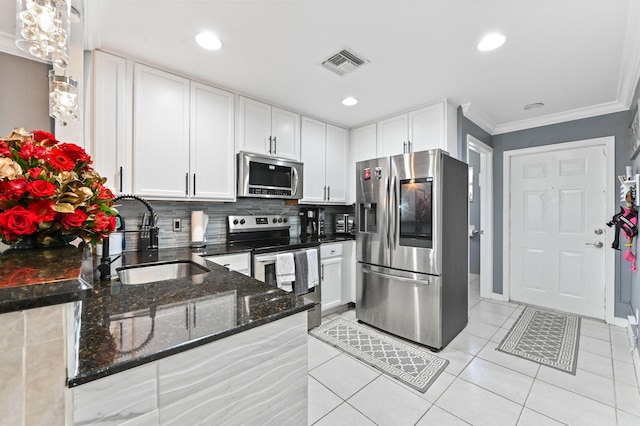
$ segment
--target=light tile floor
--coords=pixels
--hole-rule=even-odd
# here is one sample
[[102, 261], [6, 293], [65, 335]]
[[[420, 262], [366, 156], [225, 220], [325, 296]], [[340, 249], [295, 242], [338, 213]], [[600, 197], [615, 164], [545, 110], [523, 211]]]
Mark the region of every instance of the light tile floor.
[[[523, 309], [522, 305], [479, 298], [479, 285], [474, 282], [470, 287], [469, 324], [442, 352], [434, 354], [451, 362], [425, 394], [414, 390], [309, 335], [309, 425], [380, 425], [518, 425], [527, 426], [550, 425], [640, 425], [640, 392], [626, 329], [587, 319], [582, 320], [577, 372], [575, 376], [494, 350]], [[356, 322], [355, 311], [349, 310], [340, 316]], [[337, 317], [333, 315], [322, 319], [328, 321]]]

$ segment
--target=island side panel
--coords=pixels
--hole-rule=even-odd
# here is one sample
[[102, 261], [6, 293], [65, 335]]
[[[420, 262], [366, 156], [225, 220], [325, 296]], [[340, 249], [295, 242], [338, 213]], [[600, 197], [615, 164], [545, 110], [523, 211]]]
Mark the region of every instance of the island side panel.
[[[307, 312], [301, 312], [145, 365], [84, 384], [71, 389], [74, 395], [74, 423], [111, 424], [121, 422], [130, 422], [148, 425], [157, 424], [170, 425], [231, 423], [252, 423], [307, 424]], [[141, 391], [133, 396], [129, 389], [136, 386]]]
[[234, 424], [255, 423], [259, 418], [261, 423], [276, 415], [270, 411], [276, 405], [287, 408], [290, 419], [295, 420], [294, 424], [306, 424], [307, 415], [307, 313], [303, 312], [229, 337], [205, 346], [159, 361], [160, 411], [162, 424], [204, 424], [227, 423]]

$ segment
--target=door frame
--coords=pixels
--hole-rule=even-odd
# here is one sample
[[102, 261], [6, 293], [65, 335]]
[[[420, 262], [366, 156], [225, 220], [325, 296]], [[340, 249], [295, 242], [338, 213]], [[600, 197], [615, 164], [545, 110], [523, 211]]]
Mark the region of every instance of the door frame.
[[469, 134], [467, 136], [467, 162], [469, 158], [469, 151], [472, 150], [480, 154], [479, 186], [481, 187], [480, 194], [480, 230], [483, 232], [480, 243], [480, 298], [494, 298], [493, 293], [493, 240], [494, 236], [493, 227], [493, 148]]
[[[615, 136], [604, 137], [574, 141], [506, 151], [503, 155], [503, 266], [503, 300], [510, 301], [510, 287], [509, 283], [511, 254], [510, 247], [510, 225], [511, 214], [509, 193], [511, 189], [510, 172], [510, 162], [512, 157], [531, 154], [548, 153], [556, 151], [594, 146], [603, 146], [605, 155], [605, 176], [610, 177], [606, 179], [605, 190], [606, 210], [613, 212], [617, 211], [615, 204], [614, 194], [616, 194], [614, 177], [615, 169]], [[607, 323], [614, 323], [615, 297], [615, 252], [608, 249], [605, 253], [605, 271], [604, 318]], [[603, 226], [605, 242], [605, 248], [610, 247], [613, 237], [611, 228]]]

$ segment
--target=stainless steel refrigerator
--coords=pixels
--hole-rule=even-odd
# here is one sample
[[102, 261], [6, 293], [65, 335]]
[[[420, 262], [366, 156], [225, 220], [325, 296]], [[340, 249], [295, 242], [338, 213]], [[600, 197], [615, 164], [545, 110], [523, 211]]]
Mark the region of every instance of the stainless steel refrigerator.
[[356, 316], [360, 321], [402, 337], [438, 350], [444, 347], [466, 326], [468, 315], [468, 165], [451, 157], [443, 150], [430, 150], [358, 162], [356, 166], [356, 212], [357, 218], [356, 247], [357, 253]]

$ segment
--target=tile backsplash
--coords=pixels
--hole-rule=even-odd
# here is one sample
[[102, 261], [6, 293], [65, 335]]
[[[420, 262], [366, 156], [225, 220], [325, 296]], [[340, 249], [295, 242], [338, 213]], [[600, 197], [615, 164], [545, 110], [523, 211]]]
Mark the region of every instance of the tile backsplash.
[[[291, 224], [291, 235], [300, 235], [298, 212], [303, 208], [313, 206], [293, 205], [285, 204], [284, 200], [277, 200], [253, 198], [239, 198], [237, 202], [231, 203], [200, 202], [196, 201], [183, 202], [179, 201], [149, 201], [158, 217], [159, 235], [159, 248], [189, 246], [191, 231], [190, 224], [192, 211], [204, 211], [209, 217], [209, 222], [205, 233], [207, 244], [226, 244], [227, 224], [227, 216], [232, 215], [271, 214], [284, 214], [289, 216]], [[126, 200], [120, 200], [117, 207], [125, 221], [126, 241], [126, 250], [134, 250], [137, 246], [138, 233], [134, 231], [139, 230], [143, 213], [147, 211], [146, 207], [138, 201]], [[325, 228], [329, 234], [333, 232], [336, 215], [344, 213], [354, 214], [354, 206], [323, 206], [325, 210]], [[174, 217], [182, 220], [182, 231], [175, 232], [172, 227]]]

